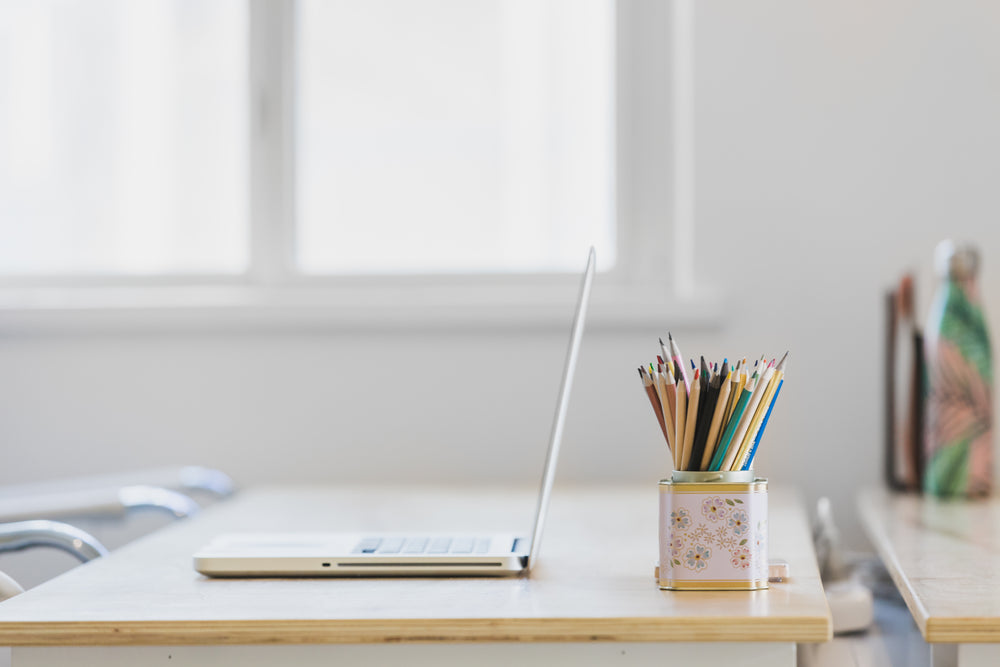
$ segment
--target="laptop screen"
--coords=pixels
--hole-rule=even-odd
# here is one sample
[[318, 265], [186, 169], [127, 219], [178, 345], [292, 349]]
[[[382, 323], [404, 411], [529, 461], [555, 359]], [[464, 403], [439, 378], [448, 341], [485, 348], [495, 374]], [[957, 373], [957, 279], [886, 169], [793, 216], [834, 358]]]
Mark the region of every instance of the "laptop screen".
[[525, 570], [530, 570], [538, 554], [544, 520], [553, 483], [574, 374], [583, 333], [584, 325], [596, 263], [596, 250], [591, 246], [582, 280], [558, 397], [557, 407], [551, 431], [531, 542], [528, 560]]

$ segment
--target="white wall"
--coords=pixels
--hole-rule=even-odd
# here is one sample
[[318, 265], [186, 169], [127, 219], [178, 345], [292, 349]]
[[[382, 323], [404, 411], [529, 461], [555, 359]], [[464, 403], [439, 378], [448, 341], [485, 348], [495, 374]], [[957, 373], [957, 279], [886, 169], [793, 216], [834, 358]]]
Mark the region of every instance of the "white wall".
[[766, 0], [752, 3], [724, 2], [697, 3], [697, 114], [699, 279], [726, 286], [734, 300], [731, 325], [717, 340], [722, 345], [744, 344], [749, 355], [784, 346], [792, 350], [792, 363], [760, 467], [776, 481], [797, 481], [810, 495], [830, 494], [853, 542], [861, 543], [852, 500], [859, 486], [880, 482], [882, 444], [883, 288], [892, 284], [906, 267], [922, 270], [918, 290], [924, 319], [933, 286], [929, 268], [934, 244], [945, 236], [977, 241], [983, 253], [982, 290], [994, 337], [1000, 332], [1000, 195], [1000, 5], [972, 0], [945, 3], [853, 0], [821, 3]]
[[[581, 480], [629, 479], [654, 484], [667, 470], [665, 450], [633, 369], [656, 353], [655, 338], [671, 328], [688, 355], [776, 355], [791, 349], [789, 375], [757, 466], [776, 483], [800, 485], [809, 499], [831, 494], [852, 544], [863, 545], [852, 502], [857, 488], [881, 480], [882, 293], [903, 268], [927, 266], [935, 241], [947, 235], [978, 240], [983, 249], [986, 304], [995, 332], [1000, 332], [1000, 114], [1000, 8], [986, 2], [868, 2], [804, 3], [787, 0], [696, 3], [697, 281], [727, 291], [727, 323], [711, 329], [687, 329], [663, 312], [661, 328], [591, 330], [585, 338], [559, 478]], [[481, 332], [355, 332], [331, 331], [0, 337], [0, 438], [4, 444], [0, 483], [181, 462], [219, 466], [247, 485], [268, 481], [438, 480], [535, 482], [540, 470], [567, 334], [560, 330], [497, 335]], [[925, 278], [917, 287], [926, 298], [931, 288]]]

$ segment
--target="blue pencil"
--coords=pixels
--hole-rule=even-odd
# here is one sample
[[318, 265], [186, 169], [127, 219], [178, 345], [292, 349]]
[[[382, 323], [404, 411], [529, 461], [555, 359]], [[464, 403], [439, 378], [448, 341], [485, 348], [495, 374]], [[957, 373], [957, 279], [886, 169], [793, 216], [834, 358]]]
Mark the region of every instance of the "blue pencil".
[[769, 418], [782, 388], [783, 384], [783, 378], [775, 391], [775, 394], [759, 429], [750, 452], [747, 458], [747, 461], [741, 469], [745, 471], [750, 469], [758, 446], [764, 431], [768, 423]]

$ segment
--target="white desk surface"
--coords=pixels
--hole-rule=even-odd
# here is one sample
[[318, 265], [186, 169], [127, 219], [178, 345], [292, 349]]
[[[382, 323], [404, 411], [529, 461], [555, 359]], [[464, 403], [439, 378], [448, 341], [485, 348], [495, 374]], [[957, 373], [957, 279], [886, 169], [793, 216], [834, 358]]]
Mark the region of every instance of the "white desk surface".
[[125, 646], [233, 644], [299, 644], [492, 641], [501, 642], [820, 642], [832, 636], [829, 612], [819, 578], [803, 505], [794, 492], [772, 489], [770, 500], [770, 557], [786, 559], [791, 564], [792, 580], [758, 592], [670, 592], [658, 590], [652, 574], [657, 556], [658, 489], [655, 480], [645, 487], [555, 488], [539, 560], [530, 578], [414, 579], [208, 579], [193, 571], [191, 554], [216, 534], [233, 531], [492, 530], [527, 534], [533, 517], [535, 489], [449, 489], [405, 485], [343, 488], [294, 487], [253, 489], [112, 553], [110, 557], [88, 563], [0, 605], [0, 646]]
[[960, 501], [943, 501], [914, 494], [896, 494], [879, 489], [864, 491], [859, 500], [861, 517], [871, 540], [901, 593], [925, 640], [932, 643], [1000, 643], [1000, 500]]

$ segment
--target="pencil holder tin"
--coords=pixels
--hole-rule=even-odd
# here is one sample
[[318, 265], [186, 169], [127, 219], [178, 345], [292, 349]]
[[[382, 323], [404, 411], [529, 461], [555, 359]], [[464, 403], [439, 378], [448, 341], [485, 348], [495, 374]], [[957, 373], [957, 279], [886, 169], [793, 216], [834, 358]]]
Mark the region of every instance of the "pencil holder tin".
[[658, 582], [661, 589], [678, 590], [755, 590], [768, 588], [768, 565], [767, 542], [768, 528], [767, 479], [756, 478], [752, 471], [712, 472], [675, 471], [670, 479], [660, 481], [660, 511], [659, 534], [660, 561]]

